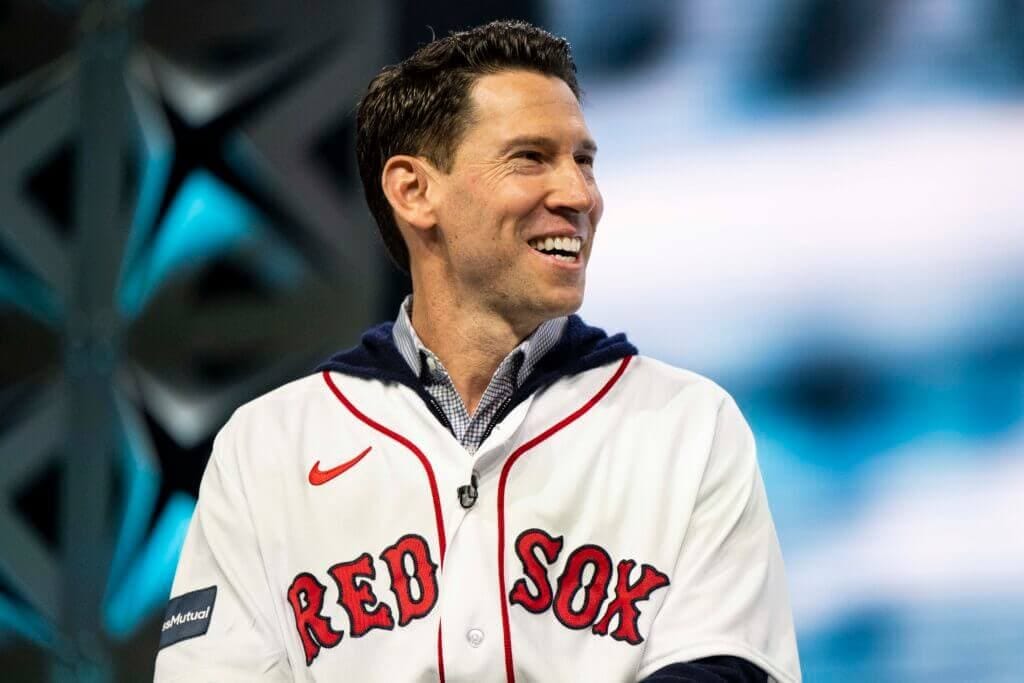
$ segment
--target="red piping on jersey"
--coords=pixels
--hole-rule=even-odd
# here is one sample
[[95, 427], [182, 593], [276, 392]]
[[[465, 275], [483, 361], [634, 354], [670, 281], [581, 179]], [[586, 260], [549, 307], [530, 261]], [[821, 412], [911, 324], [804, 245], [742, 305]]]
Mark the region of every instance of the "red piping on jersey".
[[513, 664], [512, 648], [505, 578], [505, 490], [511, 468], [520, 456], [576, 420], [587, 412], [605, 396], [622, 375], [633, 356], [625, 356], [616, 371], [600, 390], [576, 411], [521, 446], [514, 451], [505, 462], [500, 475], [497, 494], [498, 556], [498, 571], [504, 644], [506, 676], [508, 683], [514, 683], [515, 679]]
[[[436, 526], [440, 551], [440, 565], [443, 571], [444, 560], [446, 551], [446, 539], [439, 493], [434, 473], [430, 464], [423, 452], [407, 438], [375, 421], [360, 411], [345, 397], [339, 388], [334, 382], [328, 370], [323, 370], [322, 375], [327, 385], [342, 404], [357, 418], [369, 426], [401, 444], [410, 451], [418, 458], [426, 473], [431, 491], [435, 515]], [[437, 658], [440, 683], [444, 683], [445, 679], [442, 645], [441, 627], [439, 622], [437, 650]]]

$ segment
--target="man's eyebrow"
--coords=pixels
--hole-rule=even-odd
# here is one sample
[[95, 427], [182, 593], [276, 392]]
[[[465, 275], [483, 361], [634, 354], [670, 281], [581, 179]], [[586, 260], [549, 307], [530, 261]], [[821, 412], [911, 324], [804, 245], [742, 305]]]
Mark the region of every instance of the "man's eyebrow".
[[[523, 135], [515, 137], [507, 141], [501, 149], [500, 155], [504, 155], [516, 148], [523, 147], [537, 147], [542, 149], [549, 150], [557, 148], [558, 144], [554, 139], [544, 136]], [[598, 148], [596, 142], [590, 138], [586, 138], [579, 143], [579, 150], [593, 154], [596, 154]]]

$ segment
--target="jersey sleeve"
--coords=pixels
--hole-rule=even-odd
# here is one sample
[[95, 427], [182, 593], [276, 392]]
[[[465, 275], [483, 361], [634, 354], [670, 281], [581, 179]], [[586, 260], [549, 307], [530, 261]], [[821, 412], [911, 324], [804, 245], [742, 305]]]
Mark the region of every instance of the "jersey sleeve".
[[291, 681], [288, 663], [279, 629], [275, 625], [272, 594], [267, 582], [257, 536], [239, 475], [239, 465], [229, 422], [215, 440], [212, 454], [202, 479], [198, 501], [184, 543], [162, 627], [160, 644], [155, 667], [154, 683], [172, 683], [177, 681], [230, 683], [246, 681]]
[[792, 615], [780, 549], [757, 462], [753, 436], [734, 401], [727, 395], [720, 404], [712, 443], [688, 527], [670, 581], [665, 600], [654, 619], [637, 679], [642, 679], [675, 662], [685, 662], [713, 656], [732, 656], [747, 660], [767, 672], [773, 680], [789, 683], [801, 680]]

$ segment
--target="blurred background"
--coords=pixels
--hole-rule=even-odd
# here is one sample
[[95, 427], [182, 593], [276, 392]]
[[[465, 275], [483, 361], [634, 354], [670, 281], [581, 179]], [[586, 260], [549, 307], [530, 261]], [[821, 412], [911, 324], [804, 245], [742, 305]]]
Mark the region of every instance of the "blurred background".
[[353, 109], [372, 74], [436, 35], [496, 18], [524, 18], [567, 36], [573, 43], [586, 95], [585, 114], [601, 148], [597, 172], [607, 205], [592, 262], [583, 317], [606, 328], [627, 331], [644, 353], [709, 375], [733, 393], [751, 422], [787, 566], [805, 678], [812, 681], [1021, 681], [1024, 670], [1024, 2], [1013, 0], [493, 0], [471, 3], [178, 0], [0, 0], [0, 676], [5, 681], [150, 681], [162, 610], [213, 435], [239, 403], [309, 371], [332, 351], [352, 344], [368, 324], [393, 317], [409, 283], [386, 261], [361, 195], [353, 154]]

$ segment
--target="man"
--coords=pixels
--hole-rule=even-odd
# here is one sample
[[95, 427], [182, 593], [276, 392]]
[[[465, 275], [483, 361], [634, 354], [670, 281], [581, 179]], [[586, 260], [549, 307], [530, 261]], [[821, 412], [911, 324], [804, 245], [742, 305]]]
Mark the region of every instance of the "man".
[[413, 291], [394, 324], [372, 328], [356, 348], [333, 357], [319, 373], [288, 385], [239, 409], [217, 438], [176, 576], [157, 660], [156, 680], [477, 681], [796, 681], [800, 675], [782, 564], [748, 429], [733, 401], [711, 381], [640, 356], [623, 335], [608, 336], [571, 315], [582, 303], [586, 267], [603, 207], [593, 171], [596, 148], [581, 112], [575, 70], [567, 43], [525, 23], [497, 22], [433, 42], [376, 77], [359, 107], [357, 152], [367, 198], [393, 259], [412, 274]]

